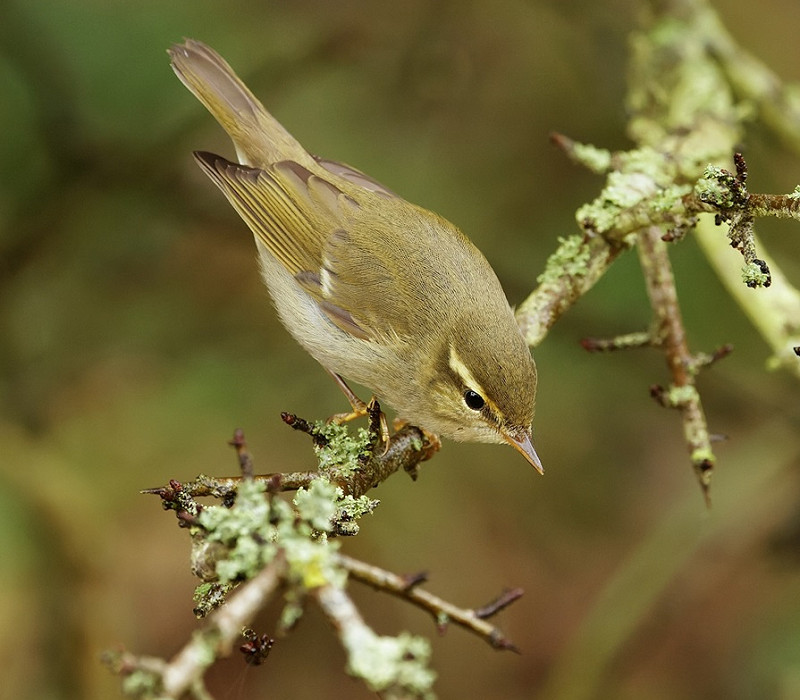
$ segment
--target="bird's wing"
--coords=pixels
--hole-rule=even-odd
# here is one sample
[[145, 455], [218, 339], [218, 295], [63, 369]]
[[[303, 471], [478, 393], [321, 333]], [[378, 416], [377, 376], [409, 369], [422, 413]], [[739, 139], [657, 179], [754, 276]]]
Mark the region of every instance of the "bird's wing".
[[358, 171], [331, 161], [317, 161], [333, 177], [329, 179], [292, 161], [281, 161], [265, 169], [253, 168], [234, 163], [214, 154], [197, 152], [195, 156], [199, 164], [221, 190], [258, 239], [287, 270], [337, 326], [356, 337], [371, 340], [405, 334], [411, 309], [404, 309], [402, 313], [394, 313], [392, 307], [406, 303], [398, 291], [387, 263], [403, 255], [382, 233], [390, 223], [380, 216], [360, 217], [362, 204], [331, 182], [339, 177], [372, 195], [401, 201], [396, 195]]

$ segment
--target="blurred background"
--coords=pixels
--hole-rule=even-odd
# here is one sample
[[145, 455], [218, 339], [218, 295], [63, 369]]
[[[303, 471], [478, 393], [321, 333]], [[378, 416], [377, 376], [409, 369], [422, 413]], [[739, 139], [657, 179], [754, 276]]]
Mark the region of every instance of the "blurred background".
[[[626, 148], [624, 105], [627, 41], [642, 5], [631, 0], [382, 2], [155, 0], [5, 0], [0, 7], [0, 597], [1, 698], [120, 698], [119, 683], [98, 663], [101, 651], [121, 645], [135, 652], [171, 657], [194, 630], [187, 536], [143, 489], [199, 474], [236, 474], [235, 455], [226, 443], [236, 427], [243, 427], [260, 471], [304, 469], [314, 463], [308, 440], [280, 423], [281, 410], [316, 419], [344, 409], [341, 393], [279, 325], [259, 278], [251, 235], [190, 158], [193, 148], [233, 155], [223, 131], [173, 76], [164, 50], [185, 36], [204, 40], [226, 57], [289, 130], [312, 152], [356, 165], [405, 197], [451, 218], [486, 252], [514, 304], [525, 298], [559, 236], [575, 232], [574, 210], [597, 193], [602, 180], [571, 165], [547, 140], [552, 129], [609, 148]], [[644, 329], [650, 317], [635, 254], [629, 254], [555, 327], [536, 353], [540, 377], [535, 443], [548, 473], [541, 479], [508, 447], [446, 444], [415, 484], [400, 474], [374, 492], [383, 504], [343, 551], [398, 572], [430, 571], [429, 589], [462, 606], [483, 605], [507, 587], [522, 586], [526, 596], [496, 619], [523, 654], [495, 653], [482, 641], [455, 627], [440, 639], [426, 614], [353, 583], [351, 589], [367, 620], [383, 635], [407, 629], [432, 638], [441, 698], [800, 698], [800, 497], [797, 380], [765, 369], [768, 348], [728, 297], [690, 239], [671, 249], [690, 340], [695, 351], [733, 342], [735, 353], [699, 379], [710, 426], [731, 439], [719, 446], [711, 511], [706, 509], [690, 468], [677, 414], [660, 409], [647, 395], [650, 384], [669, 381], [662, 356], [652, 350], [592, 357], [579, 348], [578, 339]], [[368, 698], [374, 695], [343, 674], [344, 655], [326, 622], [312, 606], [294, 635], [277, 643], [266, 666], [247, 670], [238, 654], [208, 674], [214, 698]], [[794, 0], [715, 0], [733, 35], [787, 80], [800, 79], [800, 5]], [[755, 124], [744, 143], [752, 191], [789, 192], [800, 180], [800, 158]], [[767, 222], [760, 232], [795, 283], [800, 283], [797, 223]], [[254, 624], [259, 633], [271, 630], [275, 609]]]

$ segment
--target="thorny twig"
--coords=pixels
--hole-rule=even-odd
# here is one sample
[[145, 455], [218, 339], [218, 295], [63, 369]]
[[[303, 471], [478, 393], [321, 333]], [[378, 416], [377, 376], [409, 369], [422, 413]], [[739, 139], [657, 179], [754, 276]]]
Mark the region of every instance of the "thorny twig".
[[[430, 458], [440, 446], [431, 435], [414, 426], [405, 425], [393, 435], [386, 450], [373, 450], [362, 463], [359, 471], [346, 477], [332, 473], [328, 479], [343, 489], [344, 493], [356, 497], [362, 496], [401, 469], [416, 479], [420, 463]], [[189, 511], [182, 499], [187, 497], [196, 498], [208, 496], [228, 501], [235, 497], [237, 486], [245, 476], [227, 477], [215, 477], [200, 475], [191, 481], [183, 482], [172, 480], [167, 486], [144, 489], [142, 493], [160, 496], [167, 507], [180, 512]], [[308, 487], [320, 474], [316, 471], [297, 471], [256, 474], [249, 478], [259, 482], [269, 482], [273, 491], [292, 491]], [[284, 413], [281, 419], [293, 428], [309, 434], [317, 445], [324, 443], [324, 437], [313, 424], [292, 414]], [[238, 430], [230, 444], [235, 447], [241, 468], [252, 471], [252, 459], [247, 451], [243, 433]]]
[[[747, 168], [742, 154], [735, 154], [731, 171], [723, 168], [742, 139], [741, 118], [719, 62], [738, 91], [756, 98], [800, 151], [800, 104], [771, 72], [736, 46], [707, 3], [697, 0], [659, 4], [649, 27], [633, 37], [629, 101], [629, 133], [636, 145], [631, 150], [615, 153], [556, 134], [551, 139], [570, 159], [607, 178], [605, 188], [595, 201], [580, 208], [576, 217], [582, 233], [563, 238], [539, 280], [540, 284], [517, 310], [517, 318], [530, 345], [535, 346], [563, 313], [599, 279], [619, 252], [646, 239], [652, 243], [641, 262], [650, 264], [654, 255], [669, 265], [652, 239], [656, 232], [663, 241], [675, 241], [694, 230], [706, 255], [775, 352], [775, 362], [800, 375], [800, 367], [792, 350], [800, 338], [800, 295], [765, 252], [757, 253], [753, 221], [763, 216], [800, 219], [800, 189], [789, 195], [751, 194], [746, 188]], [[680, 408], [693, 464], [706, 496], [714, 459], [693, 377], [708, 356], [690, 354], [686, 346], [677, 301], [653, 310], [659, 338], [650, 333], [633, 333], [610, 340], [586, 339], [583, 347], [597, 351], [656, 345], [664, 349], [673, 375], [673, 388], [654, 392], [663, 403]], [[711, 213], [718, 224], [727, 222], [729, 243], [743, 254], [745, 265], [740, 275], [748, 287], [760, 287], [763, 293], [748, 295], [735, 287], [739, 271], [730, 272], [719, 237], [708, 233], [701, 216]], [[653, 269], [644, 271], [650, 282], [651, 299], [660, 299]]]
[[681, 413], [685, 438], [690, 450], [691, 460], [707, 503], [710, 503], [709, 485], [715, 459], [711, 448], [707, 425], [699, 394], [695, 386], [695, 361], [689, 350], [666, 245], [661, 239], [661, 230], [653, 226], [639, 235], [638, 251], [654, 316], [653, 342], [663, 349], [672, 378], [672, 386], [666, 391], [660, 389], [653, 393], [663, 405], [679, 409]]
[[[352, 442], [356, 451], [366, 444], [366, 452], [358, 452], [357, 468], [348, 472], [330, 464], [318, 472], [298, 473], [287, 479], [292, 486], [305, 489], [290, 506], [276, 495], [287, 487], [282, 474], [253, 476], [253, 464], [242, 430], [237, 430], [231, 443], [244, 476], [219, 479], [204, 477], [183, 485], [173, 480], [166, 487], [145, 491], [160, 496], [166, 507], [175, 510], [181, 525], [193, 528], [193, 571], [202, 579], [204, 592], [196, 595], [198, 615], [207, 618], [203, 627], [174, 659], [168, 663], [123, 653], [110, 656], [110, 664], [120, 675], [147, 674], [145, 680], [164, 697], [177, 698], [188, 691], [198, 698], [206, 698], [202, 678], [206, 668], [220, 655], [226, 655], [254, 614], [266, 605], [279, 586], [286, 588], [286, 605], [277, 634], [286, 634], [302, 612], [304, 599], [315, 599], [334, 626], [348, 654], [348, 670], [376, 689], [398, 688], [408, 697], [427, 697], [434, 676], [426, 667], [429, 648], [425, 640], [407, 635], [380, 638], [367, 626], [344, 588], [348, 568], [339, 560], [333, 535], [353, 533], [338, 527], [348, 505], [331, 509], [330, 497], [312, 493], [315, 485], [339, 494], [336, 499], [355, 499], [400, 468], [414, 475], [419, 463], [432, 455], [439, 445], [434, 438], [411, 426], [402, 426], [385, 448], [375, 436], [381, 430], [380, 407], [374, 402], [367, 442]], [[333, 449], [337, 441], [350, 446], [340, 428], [332, 431], [285, 413], [284, 422], [312, 436], [317, 450]], [[240, 648], [249, 664], [262, 663], [274, 642], [271, 636], [251, 634]], [[248, 564], [232, 577], [228, 572], [231, 560], [237, 567], [252, 556], [253, 548], [264, 549], [254, 576]], [[194, 501], [197, 496], [213, 496], [223, 501], [213, 511]], [[459, 619], [467, 614], [441, 600], [442, 616], [451, 609]], [[380, 672], [362, 665], [362, 660], [382, 659]], [[498, 632], [495, 647], [512, 649]], [[267, 490], [258, 490], [258, 482], [265, 481]], [[345, 459], [347, 451], [332, 453]], [[324, 520], [315, 520], [322, 511]], [[389, 668], [389, 677], [380, 677]], [[406, 677], [417, 679], [407, 684]]]
[[458, 607], [421, 588], [420, 584], [427, 578], [424, 574], [405, 577], [343, 555], [339, 555], [339, 561], [352, 577], [377, 589], [391, 594], [408, 601], [432, 614], [441, 633], [450, 621], [480, 636], [494, 648], [500, 650], [509, 650], [519, 653], [518, 648], [496, 627], [485, 621], [518, 599], [522, 594], [522, 589], [514, 589], [505, 593], [489, 604], [477, 609], [466, 609]]

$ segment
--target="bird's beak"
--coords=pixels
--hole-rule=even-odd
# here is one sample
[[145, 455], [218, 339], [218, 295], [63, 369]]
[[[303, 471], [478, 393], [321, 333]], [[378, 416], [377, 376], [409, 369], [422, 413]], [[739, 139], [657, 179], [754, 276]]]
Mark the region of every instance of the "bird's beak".
[[535, 450], [529, 433], [526, 431], [519, 436], [508, 433], [503, 433], [503, 437], [518, 451], [522, 454], [525, 458], [539, 473], [543, 475], [544, 471], [540, 460]]

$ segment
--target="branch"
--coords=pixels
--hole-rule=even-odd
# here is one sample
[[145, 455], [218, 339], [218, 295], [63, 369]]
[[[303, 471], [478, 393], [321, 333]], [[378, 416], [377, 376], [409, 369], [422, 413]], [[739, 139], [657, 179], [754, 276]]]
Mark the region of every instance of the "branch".
[[[757, 91], [757, 81], [770, 88], [759, 93], [766, 110], [771, 95], [789, 96], [774, 76], [758, 67], [739, 51], [704, 0], [654, 0], [648, 26], [633, 36], [628, 105], [631, 116], [627, 130], [637, 146], [629, 151], [614, 153], [555, 134], [553, 140], [571, 160], [607, 177], [604, 189], [594, 201], [580, 208], [575, 217], [584, 234], [562, 239], [536, 289], [520, 307], [517, 316], [528, 343], [537, 345], [555, 320], [597, 281], [620, 251], [638, 241], [656, 326], [651, 334], [636, 333], [610, 340], [587, 339], [583, 345], [592, 351], [658, 345], [665, 350], [673, 381], [669, 389], [656, 388], [653, 393], [663, 404], [680, 408], [690, 456], [706, 497], [714, 456], [693, 374], [705, 363], [688, 351], [668, 259], [662, 241], [676, 241], [696, 228], [703, 214], [714, 214], [717, 223], [729, 223], [728, 240], [702, 223], [697, 235], [707, 256], [773, 348], [779, 361], [800, 376], [800, 367], [795, 350], [800, 344], [800, 295], [760, 247], [757, 255], [753, 222], [757, 216], [800, 217], [800, 192], [787, 195], [751, 195], [745, 185], [747, 172], [743, 157], [735, 155], [735, 173], [722, 168], [742, 138], [742, 115], [728, 82], [731, 71], [745, 67], [752, 83], [745, 81], [750, 92]], [[781, 126], [795, 130], [800, 149], [800, 100], [780, 99]], [[721, 263], [729, 243], [742, 253], [746, 266], [734, 269], [739, 288], [732, 288], [729, 257], [726, 270]], [[749, 287], [761, 287], [757, 293], [742, 286], [741, 277]], [[727, 74], [719, 64], [723, 56]]]
[[188, 643], [169, 662], [149, 657], [137, 657], [126, 653], [106, 656], [106, 664], [112, 666], [113, 670], [126, 678], [126, 685], [137, 684], [157, 689], [161, 697], [176, 700], [191, 692], [196, 698], [208, 697], [202, 682], [203, 674], [218, 658], [229, 654], [233, 646], [241, 637], [242, 631], [271, 598], [286, 569], [286, 558], [280, 552], [272, 562], [254, 577], [239, 587], [229, 598], [227, 603], [210, 614], [202, 628], [194, 633]]
[[711, 475], [715, 462], [706, 421], [699, 394], [695, 386], [695, 369], [697, 364], [688, 347], [671, 266], [665, 244], [661, 239], [661, 230], [654, 227], [640, 233], [638, 249], [648, 293], [655, 316], [654, 322], [653, 339], [664, 351], [672, 377], [672, 386], [666, 391], [659, 387], [651, 393], [665, 406], [679, 409], [682, 417], [684, 436], [690, 451], [692, 464], [706, 500], [710, 502], [709, 488]]
[[380, 696], [397, 700], [433, 698], [432, 687], [436, 675], [428, 667], [431, 650], [427, 640], [404, 633], [395, 637], [379, 637], [364, 621], [354, 603], [342, 588], [330, 584], [318, 587], [313, 594], [326, 616], [334, 627], [348, 655], [348, 673], [363, 679], [371, 690], [384, 694]]
[[728, 80], [740, 99], [756, 106], [764, 122], [796, 152], [800, 152], [800, 94], [796, 85], [786, 85], [776, 73], [736, 42], [717, 16], [705, 3], [693, 2], [694, 9], [700, 22], [705, 26], [708, 50], [719, 62]]
[[573, 235], [559, 240], [560, 246], [548, 259], [545, 270], [538, 278], [539, 286], [521, 303], [516, 312], [516, 319], [529, 346], [536, 347], [558, 319], [578, 301], [601, 278], [625, 247], [598, 236]]
[[[385, 697], [431, 699], [434, 674], [428, 667], [430, 647], [426, 640], [404, 633], [391, 637], [380, 637], [366, 624], [344, 588], [349, 572], [371, 572], [373, 579], [379, 569], [338, 554], [339, 541], [332, 536], [357, 532], [356, 520], [378, 504], [362, 495], [379, 480], [402, 468], [412, 472], [439, 447], [436, 438], [408, 425], [400, 429], [383, 450], [376, 435], [380, 428], [379, 407], [375, 406], [369, 431], [361, 430], [355, 439], [344, 426], [309, 423], [295, 416], [283, 416], [286, 423], [312, 436], [321, 469], [308, 478], [308, 485], [299, 489], [291, 504], [279, 496], [282, 476], [253, 477], [253, 463], [242, 432], [237, 430], [232, 441], [243, 476], [216, 480], [203, 477], [188, 485], [173, 481], [166, 487], [147, 491], [160, 495], [166, 507], [176, 511], [181, 525], [189, 527], [192, 537], [192, 570], [204, 583], [195, 591], [196, 614], [209, 617], [206, 624], [171, 662], [122, 654], [113, 655], [109, 663], [140, 696], [172, 698], [189, 691], [198, 700], [208, 699], [202, 675], [218, 656], [226, 654], [256, 611], [262, 607], [280, 584], [287, 592], [277, 634], [286, 634], [303, 613], [303, 601], [313, 597], [334, 626], [348, 655], [348, 671]], [[516, 649], [496, 628], [483, 621], [517, 599], [522, 591], [511, 591], [479, 610], [466, 611], [422, 591], [414, 590], [404, 597], [434, 613], [441, 627], [449, 619], [481, 635], [497, 649]], [[271, 636], [252, 634], [241, 648], [248, 663], [262, 663], [273, 643]], [[197, 495], [221, 498], [221, 505], [204, 506], [194, 500]], [[336, 485], [333, 478], [341, 478], [348, 491]], [[394, 581], [386, 571], [385, 587]], [[414, 584], [405, 578], [406, 589]]]
[[420, 588], [418, 584], [425, 580], [425, 576], [404, 577], [344, 555], [339, 555], [339, 561], [352, 577], [377, 589], [391, 594], [408, 601], [430, 613], [434, 618], [440, 631], [444, 631], [448, 622], [452, 622], [474, 633], [482, 638], [494, 648], [500, 650], [509, 650], [519, 653], [518, 648], [496, 627], [490, 624], [486, 620], [518, 599], [523, 593], [521, 589], [514, 589], [503, 594], [496, 600], [480, 609], [466, 609], [458, 607]]
[[218, 658], [229, 654], [233, 645], [241, 638], [243, 628], [247, 627], [259, 611], [263, 609], [275, 591], [286, 567], [285, 558], [279, 553], [274, 560], [256, 576], [239, 587], [229, 598], [226, 604], [211, 613], [202, 629], [194, 633], [190, 641], [171, 661], [162, 675], [165, 693], [170, 697], [179, 698], [189, 687], [194, 680], [200, 678], [207, 668]]
[[[415, 426], [406, 425], [396, 432], [385, 449], [372, 449], [376, 446], [367, 436], [362, 443], [351, 439], [345, 427], [335, 425], [313, 424], [292, 414], [284, 413], [281, 419], [293, 428], [309, 434], [314, 441], [315, 447], [329, 462], [324, 472], [316, 471], [282, 472], [252, 475], [253, 465], [241, 430], [236, 430], [231, 444], [236, 450], [239, 464], [245, 475], [232, 477], [215, 477], [200, 475], [191, 481], [181, 482], [171, 480], [167, 486], [144, 489], [142, 493], [160, 496], [167, 506], [179, 512], [190, 510], [182, 500], [186, 498], [213, 497], [228, 503], [233, 499], [242, 480], [251, 478], [257, 482], [266, 482], [271, 492], [282, 492], [308, 488], [313, 481], [323, 475], [346, 494], [358, 499], [400, 470], [405, 471], [413, 480], [417, 478], [420, 464], [433, 456], [441, 445], [435, 436]], [[371, 447], [367, 452], [362, 449], [367, 446]]]

